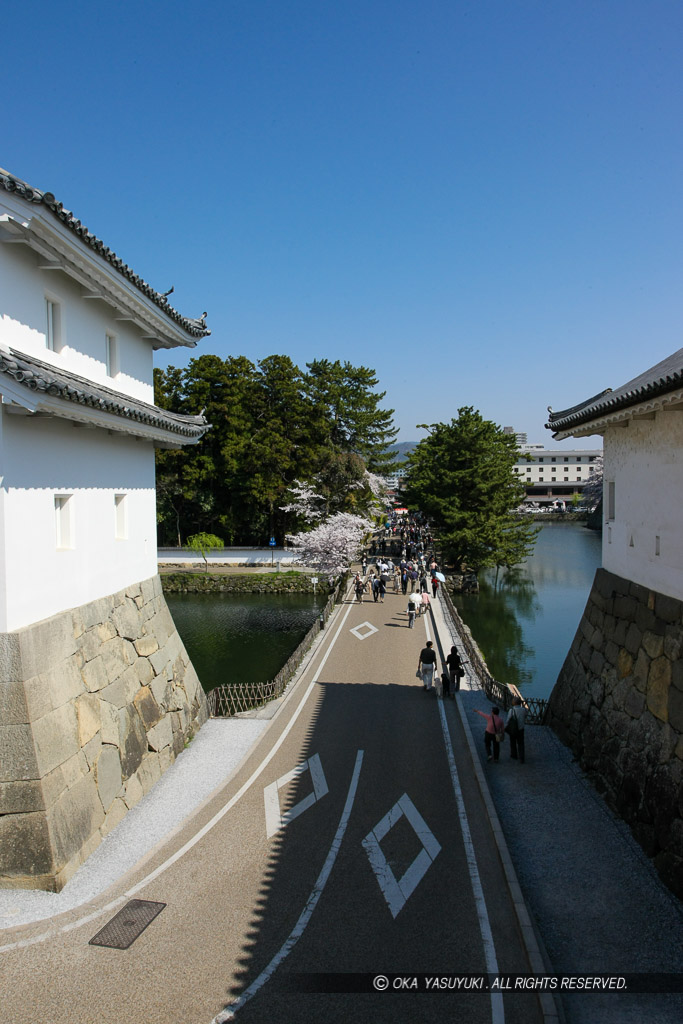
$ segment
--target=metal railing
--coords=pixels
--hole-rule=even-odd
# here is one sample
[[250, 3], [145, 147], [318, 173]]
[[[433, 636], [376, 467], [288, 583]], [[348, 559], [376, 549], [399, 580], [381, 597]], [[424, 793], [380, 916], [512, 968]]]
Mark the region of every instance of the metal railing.
[[493, 678], [469, 629], [463, 621], [454, 604], [446, 584], [440, 588], [440, 595], [447, 608], [469, 661], [473, 676], [485, 692], [488, 699], [506, 711], [510, 708], [514, 697], [520, 697], [526, 710], [526, 725], [543, 724], [548, 703], [545, 699], [524, 696], [515, 686], [510, 686]]
[[206, 694], [210, 717], [231, 717], [239, 713], [252, 710], [280, 697], [300, 666], [313, 643], [314, 639], [328, 619], [332, 612], [340, 589], [338, 585], [334, 592], [330, 595], [323, 610], [319, 614], [303, 639], [273, 680], [266, 682], [236, 683], [221, 684]]

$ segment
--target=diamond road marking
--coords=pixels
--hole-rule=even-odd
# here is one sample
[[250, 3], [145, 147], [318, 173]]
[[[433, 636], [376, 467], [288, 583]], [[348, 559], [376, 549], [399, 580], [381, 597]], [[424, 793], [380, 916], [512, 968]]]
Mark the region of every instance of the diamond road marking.
[[[379, 630], [367, 621], [351, 629], [350, 632], [356, 636], [360, 640], [364, 640]], [[362, 636], [360, 631], [366, 629], [368, 630]]]
[[[393, 918], [397, 916], [420, 882], [440, 851], [440, 845], [406, 793], [403, 795], [384, 817], [362, 841], [371, 865]], [[398, 881], [381, 850], [380, 843], [404, 814], [424, 847]]]
[[[297, 817], [328, 793], [328, 787], [319, 756], [316, 754], [264, 788], [264, 798], [267, 835], [268, 839], [279, 830]], [[283, 813], [280, 806], [279, 791], [295, 778], [308, 770], [310, 773], [314, 791], [308, 795], [287, 811]]]

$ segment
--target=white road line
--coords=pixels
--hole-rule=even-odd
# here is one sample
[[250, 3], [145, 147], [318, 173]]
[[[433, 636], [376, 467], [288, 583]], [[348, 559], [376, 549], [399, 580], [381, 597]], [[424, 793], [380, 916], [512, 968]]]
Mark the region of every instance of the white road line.
[[[267, 838], [271, 838], [279, 830], [297, 817], [328, 793], [328, 787], [319, 755], [316, 754], [264, 788], [264, 802], [266, 829]], [[283, 813], [280, 806], [279, 790], [284, 788], [295, 778], [306, 772], [310, 772], [313, 787], [313, 791], [288, 810]]]
[[303, 933], [321, 896], [336, 859], [348, 824], [356, 793], [364, 752], [360, 749], [357, 754], [353, 773], [346, 801], [336, 833], [323, 867], [304, 908], [296, 924], [289, 937], [264, 970], [236, 1001], [219, 1013], [210, 1024], [222, 1024], [233, 1019], [240, 1008], [259, 991], [289, 954]]
[[[488, 974], [498, 974], [498, 967], [494, 941], [470, 829], [465, 807], [451, 739], [446, 718], [444, 702], [437, 700], [438, 708], [454, 794], [459, 817], [472, 889], [485, 956], [486, 970]], [[502, 992], [491, 992], [492, 1024], [504, 1024], [505, 1017]], [[429, 629], [426, 622], [427, 633], [429, 638]]]
[[[441, 849], [440, 845], [409, 797], [406, 792], [361, 842], [366, 852], [382, 893], [394, 920], [424, 876]], [[404, 815], [407, 819], [422, 844], [423, 848], [406, 870], [400, 880], [396, 878], [380, 846], [383, 839]]]
[[26, 947], [46, 940], [52, 937], [76, 928], [133, 897], [180, 859], [202, 839], [238, 802], [268, 765], [282, 745], [296, 722], [313, 690], [351, 611], [353, 604], [349, 605], [326, 653], [319, 666], [300, 703], [282, 734], [269, 753], [237, 792], [205, 826], [201, 829], [173, 855], [124, 894], [100, 910], [96, 911], [77, 921], [40, 934], [32, 938], [0, 946], [0, 953]]

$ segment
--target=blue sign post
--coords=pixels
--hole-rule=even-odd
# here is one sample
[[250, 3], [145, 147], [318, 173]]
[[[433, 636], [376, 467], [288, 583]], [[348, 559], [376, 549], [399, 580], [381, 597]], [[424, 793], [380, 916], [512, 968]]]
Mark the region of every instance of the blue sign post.
[[[276, 545], [276, 541], [274, 536], [271, 536], [269, 543], [269, 546], [271, 546], [271, 549], [274, 549]], [[274, 563], [274, 550], [271, 550], [271, 568]]]

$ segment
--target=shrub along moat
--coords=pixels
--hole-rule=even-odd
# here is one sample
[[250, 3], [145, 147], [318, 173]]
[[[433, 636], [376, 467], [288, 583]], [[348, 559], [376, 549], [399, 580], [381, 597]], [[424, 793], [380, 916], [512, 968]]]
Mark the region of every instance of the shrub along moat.
[[[162, 587], [165, 593], [224, 593], [305, 594], [314, 592], [314, 587], [311, 576], [294, 571], [278, 573], [243, 573], [191, 572], [180, 571], [161, 574]], [[315, 594], [328, 594], [331, 589], [326, 578], [319, 577], [315, 590]]]

